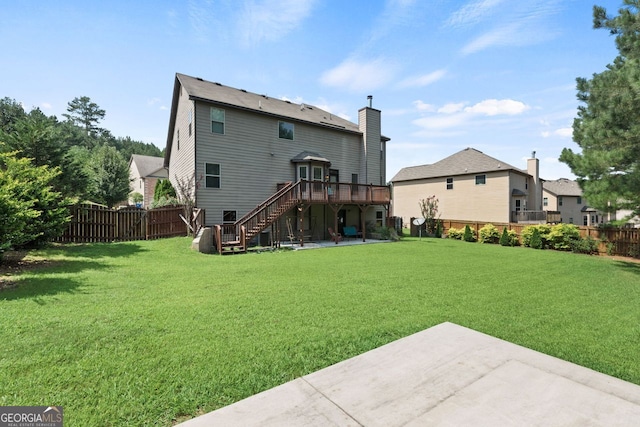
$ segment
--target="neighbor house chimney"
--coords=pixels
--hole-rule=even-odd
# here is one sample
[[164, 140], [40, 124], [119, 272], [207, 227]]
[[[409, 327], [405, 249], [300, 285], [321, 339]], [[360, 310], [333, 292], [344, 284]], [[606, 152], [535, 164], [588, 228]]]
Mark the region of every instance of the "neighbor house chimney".
[[528, 191], [529, 195], [529, 199], [532, 204], [531, 210], [542, 211], [542, 185], [539, 178], [539, 160], [535, 156], [536, 152], [534, 150], [532, 153], [532, 158], [527, 160], [527, 172], [532, 178], [532, 184]]

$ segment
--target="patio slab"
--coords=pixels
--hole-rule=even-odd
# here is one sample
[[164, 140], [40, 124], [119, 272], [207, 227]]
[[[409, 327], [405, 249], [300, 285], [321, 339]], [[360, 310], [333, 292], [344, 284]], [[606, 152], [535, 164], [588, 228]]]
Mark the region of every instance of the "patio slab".
[[640, 417], [640, 386], [450, 323], [443, 323], [230, 405], [180, 424], [184, 427], [229, 426], [487, 426], [636, 426]]

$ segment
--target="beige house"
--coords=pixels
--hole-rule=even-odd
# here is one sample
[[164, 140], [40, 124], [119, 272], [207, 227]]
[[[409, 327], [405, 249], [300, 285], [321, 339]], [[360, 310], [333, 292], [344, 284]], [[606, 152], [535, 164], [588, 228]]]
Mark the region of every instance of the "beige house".
[[419, 205], [420, 200], [435, 195], [439, 202], [439, 213], [443, 219], [501, 223], [516, 222], [543, 222], [546, 216], [542, 208], [542, 187], [539, 175], [539, 160], [532, 156], [527, 162], [527, 170], [522, 170], [472, 148], [467, 148], [433, 164], [402, 168], [391, 180], [393, 196], [393, 215], [402, 217], [405, 224], [412, 218], [422, 216]]
[[[153, 200], [156, 183], [161, 179], [168, 179], [168, 173], [164, 166], [164, 159], [161, 157], [157, 157], [133, 154], [129, 163], [130, 187], [130, 197], [134, 193], [140, 193], [143, 197], [143, 201], [140, 207], [148, 208]], [[129, 203], [133, 204], [131, 198]]]
[[614, 215], [600, 212], [589, 206], [582, 196], [582, 190], [577, 181], [562, 178], [554, 181], [545, 181], [543, 184], [543, 207], [545, 210], [558, 211], [561, 217], [560, 222], [574, 224], [582, 226], [594, 226], [608, 222], [615, 219]]
[[222, 225], [236, 238], [245, 230], [249, 238], [261, 233], [278, 233], [278, 238], [293, 233], [306, 239], [328, 239], [328, 227], [337, 228], [338, 233], [345, 226], [356, 226], [359, 230], [367, 223], [382, 221], [388, 214], [390, 195], [386, 182], [386, 144], [389, 139], [381, 135], [381, 112], [370, 105], [359, 110], [357, 124], [314, 106], [291, 102], [176, 73], [164, 163], [172, 182], [193, 177], [196, 184], [193, 196], [197, 206], [206, 211], [206, 226]]

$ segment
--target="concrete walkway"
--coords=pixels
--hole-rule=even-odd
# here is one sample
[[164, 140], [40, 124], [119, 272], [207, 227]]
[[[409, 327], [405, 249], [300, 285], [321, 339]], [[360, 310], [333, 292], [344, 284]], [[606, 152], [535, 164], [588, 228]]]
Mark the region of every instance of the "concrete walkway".
[[640, 426], [640, 386], [635, 385], [495, 338], [451, 323], [444, 323], [313, 373], [179, 425], [184, 427], [229, 426], [538, 426]]

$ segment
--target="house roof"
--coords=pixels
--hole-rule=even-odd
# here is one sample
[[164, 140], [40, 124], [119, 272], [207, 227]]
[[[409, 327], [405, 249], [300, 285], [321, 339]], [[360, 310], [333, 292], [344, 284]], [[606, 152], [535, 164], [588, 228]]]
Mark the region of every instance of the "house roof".
[[168, 175], [166, 170], [164, 167], [164, 158], [151, 156], [133, 154], [131, 157], [130, 162], [130, 167], [133, 162], [135, 164], [141, 177], [167, 177]]
[[284, 118], [296, 120], [353, 132], [361, 133], [358, 125], [317, 107], [306, 104], [297, 104], [292, 102], [231, 87], [178, 73], [176, 77], [192, 99], [197, 99], [217, 104], [230, 106], [253, 111], [259, 113], [277, 116]]
[[579, 185], [577, 181], [571, 180], [564, 178], [559, 178], [561, 179], [550, 181], [545, 181], [543, 184], [543, 189], [548, 192], [553, 194], [556, 196], [582, 196], [582, 190]]
[[291, 162], [296, 163], [313, 161], [318, 162], [326, 163], [329, 165], [332, 163], [327, 159], [318, 153], [307, 151], [303, 151], [291, 159]]
[[409, 181], [430, 178], [480, 173], [507, 170], [512, 170], [522, 173], [527, 174], [527, 172], [492, 157], [485, 154], [478, 150], [471, 148], [467, 148], [435, 163], [426, 165], [407, 167], [403, 168], [392, 178], [391, 182]]

